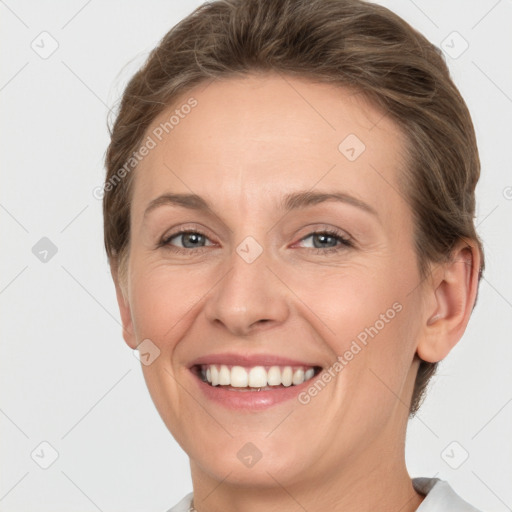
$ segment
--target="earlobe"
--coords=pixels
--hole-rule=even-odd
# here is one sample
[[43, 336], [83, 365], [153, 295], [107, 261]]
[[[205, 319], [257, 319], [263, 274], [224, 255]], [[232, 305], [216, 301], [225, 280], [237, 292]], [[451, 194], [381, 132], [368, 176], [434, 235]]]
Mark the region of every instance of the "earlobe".
[[449, 262], [441, 264], [432, 271], [431, 285], [427, 287], [429, 296], [426, 302], [429, 306], [425, 312], [426, 317], [421, 336], [417, 348], [417, 354], [422, 360], [433, 363], [444, 359], [461, 338], [465, 330], [471, 314], [476, 297], [478, 287], [480, 263], [480, 254], [477, 248], [473, 244], [463, 241], [456, 246]]
[[116, 268], [112, 266], [112, 276], [114, 281], [117, 301], [119, 308], [122, 324], [122, 334], [125, 341], [130, 348], [135, 349], [137, 345], [134, 333], [130, 307], [128, 299], [119, 281], [118, 274]]

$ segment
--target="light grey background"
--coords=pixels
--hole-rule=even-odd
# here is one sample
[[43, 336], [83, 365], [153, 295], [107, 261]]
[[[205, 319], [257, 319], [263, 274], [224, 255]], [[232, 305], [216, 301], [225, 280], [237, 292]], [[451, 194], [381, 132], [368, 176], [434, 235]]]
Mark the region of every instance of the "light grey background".
[[[106, 125], [107, 111], [115, 105], [127, 81], [164, 34], [201, 1], [26, 1], [0, 0], [2, 62], [0, 72], [2, 183], [0, 191], [1, 244], [0, 305], [2, 316], [2, 348], [0, 360], [0, 428], [1, 448], [0, 511], [165, 511], [191, 489], [187, 457], [171, 437], [159, 417], [147, 391], [138, 360], [122, 340], [120, 321], [102, 242], [101, 202], [92, 195], [104, 178], [103, 157], [109, 140]], [[478, 188], [477, 226], [485, 244], [487, 270], [481, 284], [478, 303], [465, 336], [441, 366], [423, 408], [408, 428], [407, 460], [411, 476], [436, 476], [448, 480], [458, 493], [481, 510], [500, 512], [512, 510], [512, 381], [511, 376], [512, 286], [510, 224], [512, 217], [512, 178], [510, 157], [512, 106], [512, 0], [398, 0], [380, 2], [401, 15], [435, 44], [444, 46], [453, 76], [467, 102], [476, 126], [483, 171]], [[44, 245], [46, 236], [57, 248], [55, 255]], [[45, 470], [41, 466], [51, 462], [54, 449], [59, 457]], [[59, 47], [48, 57], [55, 43]]]

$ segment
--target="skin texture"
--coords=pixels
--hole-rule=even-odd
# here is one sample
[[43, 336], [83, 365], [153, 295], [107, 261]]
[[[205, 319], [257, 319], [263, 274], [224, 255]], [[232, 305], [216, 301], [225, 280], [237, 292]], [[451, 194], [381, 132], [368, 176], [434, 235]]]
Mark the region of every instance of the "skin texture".
[[[410, 207], [398, 191], [397, 177], [403, 165], [405, 139], [396, 124], [351, 90], [273, 73], [204, 83], [188, 91], [153, 123], [148, 134], [191, 96], [199, 103], [144, 159], [136, 170], [131, 209], [131, 238], [126, 282], [120, 283], [113, 269], [126, 343], [132, 348], [149, 338], [161, 352], [152, 364], [142, 367], [151, 396], [167, 427], [190, 458], [196, 508], [199, 512], [323, 510], [350, 512], [416, 510], [423, 497], [414, 491], [405, 465], [404, 449], [408, 410], [420, 356], [429, 361], [441, 361], [462, 336], [475, 299], [479, 256], [472, 244], [462, 243], [456, 247], [452, 263], [433, 265], [429, 279], [420, 280], [413, 244], [413, 222]], [[188, 367], [196, 357], [219, 352], [269, 353], [330, 367], [366, 327], [372, 326], [396, 302], [402, 308], [307, 406], [293, 399], [259, 412], [230, 410], [203, 397]], [[371, 206], [376, 215], [348, 203], [325, 202], [287, 212], [279, 208], [279, 200], [286, 194], [302, 190], [347, 193]], [[159, 206], [143, 217], [150, 200], [167, 193], [198, 193], [212, 206], [205, 212], [169, 205]], [[235, 249], [249, 235], [264, 249], [260, 256], [249, 265]], [[352, 162], [337, 147], [350, 134], [355, 134], [367, 148]], [[183, 227], [206, 236], [196, 249], [179, 235], [160, 248], [158, 242]], [[236, 454], [249, 441], [263, 454], [257, 465], [247, 468]], [[352, 247], [310, 235], [331, 228], [353, 241]], [[172, 247], [186, 251], [178, 255]]]

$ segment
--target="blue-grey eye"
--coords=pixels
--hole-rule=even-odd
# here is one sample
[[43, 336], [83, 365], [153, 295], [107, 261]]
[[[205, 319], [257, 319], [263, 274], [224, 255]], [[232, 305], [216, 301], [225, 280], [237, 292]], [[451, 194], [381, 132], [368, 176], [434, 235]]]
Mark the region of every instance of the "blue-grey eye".
[[188, 248], [203, 247], [206, 241], [206, 237], [200, 233], [194, 232], [184, 232], [178, 234], [167, 240], [167, 243], [174, 239], [181, 239], [182, 243], [181, 247]]
[[[314, 243], [313, 245], [318, 248], [325, 247], [334, 247], [337, 245], [338, 239], [337, 237], [327, 234], [322, 233], [319, 233], [312, 235]], [[318, 246], [315, 242], [315, 240], [318, 240]], [[327, 242], [331, 242], [330, 244]]]

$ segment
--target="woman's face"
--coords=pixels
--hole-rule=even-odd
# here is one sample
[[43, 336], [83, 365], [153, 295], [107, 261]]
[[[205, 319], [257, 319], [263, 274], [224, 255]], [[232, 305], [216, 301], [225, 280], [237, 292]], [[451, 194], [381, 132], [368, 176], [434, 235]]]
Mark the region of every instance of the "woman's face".
[[[125, 305], [121, 300], [126, 340], [132, 348], [145, 340], [142, 369], [151, 395], [164, 422], [191, 459], [193, 473], [217, 480], [266, 485], [300, 483], [314, 475], [325, 480], [350, 466], [353, 478], [386, 460], [389, 465], [390, 447], [398, 446], [397, 458], [403, 457], [403, 439], [417, 363], [414, 357], [422, 320], [422, 300], [413, 241], [413, 218], [397, 182], [404, 154], [404, 137], [390, 119], [349, 90], [296, 78], [264, 75], [218, 81], [194, 87], [154, 122], [146, 134], [147, 154], [136, 169], [131, 210], [131, 235]], [[204, 383], [201, 371], [215, 382]]]

